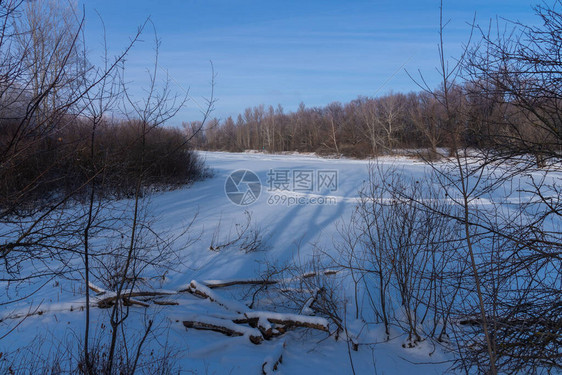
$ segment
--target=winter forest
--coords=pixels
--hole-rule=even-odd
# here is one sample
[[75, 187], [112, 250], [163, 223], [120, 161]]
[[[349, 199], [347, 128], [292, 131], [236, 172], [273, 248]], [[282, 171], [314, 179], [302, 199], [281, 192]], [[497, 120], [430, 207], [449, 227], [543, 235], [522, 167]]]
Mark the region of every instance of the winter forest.
[[[161, 64], [171, 53], [157, 32], [162, 25], [148, 14], [116, 50], [105, 27], [104, 14], [95, 12], [97, 43], [89, 43], [91, 1], [0, 0], [0, 374], [437, 374], [554, 374], [562, 372], [562, 4], [559, 0], [527, 4], [531, 22], [499, 16], [491, 20], [466, 19], [468, 32], [450, 57], [447, 35], [454, 12], [448, 2], [432, 1], [435, 65], [431, 78], [413, 61], [399, 69], [413, 85], [412, 91], [394, 90], [390, 79], [385, 91], [359, 92], [347, 101], [329, 100], [319, 105], [302, 100], [297, 106], [251, 101], [226, 116], [221, 107], [221, 64], [209, 59], [205, 95], [192, 95]], [[199, 111], [197, 118], [185, 118], [183, 110], [192, 105]], [[149, 55], [136, 56], [139, 45], [149, 45]], [[140, 70], [145, 78], [142, 82], [130, 74]]]

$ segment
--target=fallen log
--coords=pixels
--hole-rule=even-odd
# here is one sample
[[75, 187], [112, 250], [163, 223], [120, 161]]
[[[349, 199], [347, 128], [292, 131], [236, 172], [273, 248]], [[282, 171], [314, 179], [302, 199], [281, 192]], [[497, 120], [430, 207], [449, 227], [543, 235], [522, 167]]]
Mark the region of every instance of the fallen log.
[[[166, 296], [175, 295], [175, 292], [163, 291], [126, 291], [121, 294], [121, 298], [126, 305], [138, 305], [144, 307], [149, 307], [149, 305], [143, 302], [139, 301], [134, 298], [139, 297], [151, 297]], [[98, 293], [97, 297], [105, 296], [105, 295], [109, 294], [109, 296], [97, 300], [98, 307], [103, 308], [107, 308], [113, 305], [113, 304], [117, 298], [117, 296], [115, 292], [108, 291], [94, 285], [95, 284], [90, 283], [88, 287], [95, 292]]]
[[253, 344], [260, 344], [264, 339], [259, 330], [237, 324], [229, 320], [210, 317], [195, 316], [183, 321], [183, 325], [187, 328], [191, 328], [201, 330], [209, 330], [221, 333], [230, 336], [246, 336]]
[[269, 322], [287, 327], [302, 327], [320, 330], [325, 332], [329, 332], [329, 323], [325, 318], [293, 314], [287, 314], [271, 312], [250, 311], [232, 320], [240, 325], [245, 323], [257, 326], [261, 319], [265, 319]]
[[257, 321], [253, 320], [249, 322], [250, 326], [258, 328], [264, 337], [264, 338], [268, 340], [270, 339], [275, 335], [279, 335], [280, 331], [276, 329], [274, 331], [274, 329], [271, 324], [268, 320], [263, 318], [259, 318]]
[[283, 360], [283, 352], [286, 345], [284, 341], [279, 344], [271, 354], [271, 355], [267, 357], [262, 365], [262, 375], [270, 375], [277, 371], [279, 365]]

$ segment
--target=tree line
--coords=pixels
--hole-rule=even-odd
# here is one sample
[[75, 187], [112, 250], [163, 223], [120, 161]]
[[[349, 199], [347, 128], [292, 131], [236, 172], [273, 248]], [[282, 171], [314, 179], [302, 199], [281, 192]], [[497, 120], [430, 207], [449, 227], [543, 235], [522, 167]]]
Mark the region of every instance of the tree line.
[[[437, 89], [423, 86], [419, 92], [391, 93], [377, 97], [360, 97], [347, 103], [334, 102], [322, 107], [307, 107], [302, 102], [296, 111], [286, 112], [282, 106], [260, 105], [247, 108], [235, 118], [213, 119], [199, 133], [200, 123], [196, 121], [183, 123], [183, 127], [189, 136], [196, 134], [191, 142], [195, 148], [238, 152], [246, 150], [258, 150], [268, 152], [294, 151], [347, 156], [360, 158], [393, 153], [400, 149], [412, 149], [429, 158], [435, 158], [456, 148], [470, 148], [501, 151], [516, 146], [522, 152], [534, 155], [539, 163], [552, 151], [561, 149], [558, 125], [551, 126], [544, 123], [558, 123], [559, 93], [551, 85], [556, 83], [551, 66], [539, 77], [522, 77], [530, 73], [499, 65], [503, 50], [483, 52], [479, 47], [469, 50], [457, 72], [458, 78], [446, 87], [441, 83]], [[530, 56], [512, 56], [520, 64], [534, 64]], [[548, 56], [542, 56], [545, 63]], [[491, 45], [496, 41], [488, 40]]]

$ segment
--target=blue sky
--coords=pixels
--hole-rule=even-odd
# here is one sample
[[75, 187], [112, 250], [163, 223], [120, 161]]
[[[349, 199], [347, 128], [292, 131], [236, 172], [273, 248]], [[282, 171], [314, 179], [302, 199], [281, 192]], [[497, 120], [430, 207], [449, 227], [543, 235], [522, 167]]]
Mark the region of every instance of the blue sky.
[[[438, 84], [436, 73], [439, 14], [437, 0], [308, 1], [202, 0], [138, 0], [134, 1], [82, 0], [86, 7], [88, 47], [94, 59], [101, 54], [102, 39], [101, 24], [96, 12], [100, 14], [105, 24], [110, 52], [116, 53], [125, 46], [138, 27], [149, 15], [155, 26], [161, 43], [159, 59], [161, 67], [170, 73], [174, 88], [180, 93], [187, 88], [196, 102], [210, 94], [211, 69], [209, 61], [213, 62], [216, 75], [215, 95], [217, 99], [214, 116], [223, 119], [230, 115], [235, 116], [249, 106], [281, 104], [286, 111], [295, 110], [302, 101], [307, 107], [322, 106], [334, 101], [347, 102], [359, 96], [377, 96], [393, 91], [417, 91], [417, 87], [403, 70], [416, 74], [420, 69], [433, 87]], [[478, 24], [485, 25], [497, 15], [527, 23], [535, 22], [530, 0], [444, 1], [444, 18], [450, 21], [446, 29], [446, 55], [453, 58], [459, 54], [469, 35], [469, 25], [476, 14]], [[147, 31], [128, 59], [126, 76], [137, 96], [142, 94], [142, 87], [146, 82], [146, 69], [152, 65], [154, 48], [152, 31]], [[197, 105], [191, 100], [170, 123], [174, 125], [201, 118]]]

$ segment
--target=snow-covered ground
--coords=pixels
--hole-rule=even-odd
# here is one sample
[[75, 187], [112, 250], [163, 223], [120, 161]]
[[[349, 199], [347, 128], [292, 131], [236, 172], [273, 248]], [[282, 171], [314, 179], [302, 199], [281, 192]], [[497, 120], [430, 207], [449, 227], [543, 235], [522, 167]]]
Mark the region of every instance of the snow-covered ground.
[[[325, 159], [313, 156], [207, 152], [200, 154], [212, 172], [212, 177], [175, 191], [155, 193], [148, 203], [149, 211], [156, 219], [155, 229], [171, 233], [180, 233], [196, 218], [188, 232], [198, 240], [184, 249], [177, 245], [181, 258], [161, 281], [151, 286], [175, 292], [187, 287], [191, 281], [254, 279], [265, 271], [266, 264], [280, 264], [307, 257], [312, 251], [312, 244], [333, 252], [333, 239], [337, 234], [337, 224], [350, 217], [359, 196], [358, 192], [367, 177], [369, 161], [345, 159]], [[265, 358], [283, 350], [283, 361], [277, 371], [286, 374], [352, 374], [351, 362], [357, 374], [370, 373], [384, 374], [441, 373], [448, 369], [450, 357], [430, 343], [423, 343], [412, 349], [403, 348], [404, 337], [397, 333], [391, 342], [385, 342], [380, 328], [374, 327], [362, 336], [362, 342], [371, 345], [361, 345], [358, 352], [349, 351], [345, 340], [337, 341], [324, 332], [299, 328], [259, 345], [252, 344], [246, 336], [230, 337], [215, 332], [186, 329], [181, 322], [189, 317], [228, 313], [217, 304], [186, 294], [172, 297], [180, 305], [162, 306], [151, 304], [148, 308], [133, 306], [125, 328], [137, 334], [132, 337], [139, 339], [147, 319], [155, 319], [155, 327], [144, 349], [146, 355], [169, 348], [173, 361], [183, 369], [183, 373], [210, 374], [260, 374]], [[0, 352], [14, 354], [20, 348], [42, 346], [43, 354], [67, 349], [67, 343], [76, 346], [83, 334], [85, 315], [82, 308], [84, 304], [84, 286], [82, 281], [66, 281], [61, 278], [52, 280], [30, 300], [4, 307], [3, 317], [38, 309], [43, 313], [24, 319], [4, 319], [5, 328], [15, 329], [0, 342]], [[255, 173], [261, 182], [261, 191], [256, 201], [246, 206], [234, 205], [225, 192], [225, 183], [230, 174], [238, 170], [249, 170]], [[250, 215], [252, 220], [250, 228], [260, 230], [265, 240], [264, 250], [246, 253], [233, 246], [211, 252], [210, 246], [228, 242]], [[421, 162], [405, 158], [379, 159], [379, 163], [397, 165], [412, 176], [423, 174], [427, 167]], [[109, 337], [108, 310], [93, 308], [92, 324], [93, 337]], [[298, 180], [301, 190], [296, 191], [291, 179], [288, 191], [270, 191], [270, 184], [282, 183], [283, 170], [291, 174], [305, 172]], [[318, 171], [337, 172], [337, 184], [319, 187]], [[228, 299], [237, 292], [234, 288], [215, 291]], [[240, 297], [240, 301], [230, 301], [244, 308], [247, 301]], [[306, 174], [312, 172], [312, 186], [307, 186]], [[19, 356], [28, 356], [24, 350]], [[355, 322], [347, 322], [351, 328]]]

